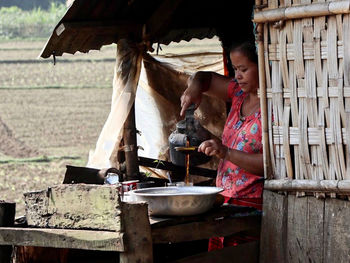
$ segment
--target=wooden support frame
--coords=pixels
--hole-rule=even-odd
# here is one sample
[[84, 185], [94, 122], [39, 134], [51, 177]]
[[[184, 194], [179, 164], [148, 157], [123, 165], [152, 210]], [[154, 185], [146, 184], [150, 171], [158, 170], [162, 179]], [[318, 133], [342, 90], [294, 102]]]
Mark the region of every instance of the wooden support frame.
[[[153, 244], [185, 242], [209, 238], [213, 236], [226, 236], [243, 231], [247, 231], [258, 236], [260, 231], [260, 224], [261, 216], [252, 208], [233, 206], [226, 206], [218, 207], [204, 214], [184, 217], [160, 218], [149, 218], [148, 213], [148, 205], [145, 203], [122, 203], [121, 208], [122, 212], [121, 227], [120, 231], [109, 231], [78, 229], [60, 229], [17, 227], [0, 227], [0, 247], [6, 245], [60, 248], [69, 248], [102, 251], [115, 251], [119, 252], [120, 262], [124, 263], [139, 262], [149, 263], [153, 262]], [[196, 256], [197, 259], [209, 260], [216, 255], [220, 258], [225, 258], [229, 255], [234, 255], [235, 251], [227, 250], [223, 254], [211, 253], [207, 253]], [[252, 258], [256, 258], [258, 254], [257, 244], [246, 249], [252, 253]], [[11, 262], [8, 256], [6, 260], [0, 261], [6, 263]], [[185, 258], [183, 262], [192, 262]]]

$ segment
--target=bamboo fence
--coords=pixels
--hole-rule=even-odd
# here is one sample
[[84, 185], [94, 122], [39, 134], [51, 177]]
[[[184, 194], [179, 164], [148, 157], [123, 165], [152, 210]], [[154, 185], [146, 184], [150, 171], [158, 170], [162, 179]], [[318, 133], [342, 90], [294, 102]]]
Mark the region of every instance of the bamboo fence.
[[[342, 192], [350, 194], [350, 186], [347, 180], [350, 180], [350, 0], [333, 1], [319, 0], [256, 0], [254, 19], [258, 26], [260, 93], [262, 106], [265, 171], [266, 179], [272, 179], [265, 184], [267, 188], [291, 191], [295, 190], [316, 192], [323, 191], [334, 193]], [[341, 185], [341, 191], [336, 187]], [[293, 179], [293, 183], [287, 181]]]

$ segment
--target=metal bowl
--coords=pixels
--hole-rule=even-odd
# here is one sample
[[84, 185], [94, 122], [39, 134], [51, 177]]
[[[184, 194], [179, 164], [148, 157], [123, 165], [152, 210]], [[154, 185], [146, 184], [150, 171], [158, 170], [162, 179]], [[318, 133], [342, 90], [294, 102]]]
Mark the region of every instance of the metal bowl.
[[223, 190], [222, 188], [201, 186], [182, 186], [180, 187], [160, 187], [141, 189], [135, 190], [131, 192], [134, 200], [143, 201], [147, 202], [149, 211], [151, 215], [161, 216], [188, 216], [203, 213], [209, 210], [214, 204], [217, 194]]

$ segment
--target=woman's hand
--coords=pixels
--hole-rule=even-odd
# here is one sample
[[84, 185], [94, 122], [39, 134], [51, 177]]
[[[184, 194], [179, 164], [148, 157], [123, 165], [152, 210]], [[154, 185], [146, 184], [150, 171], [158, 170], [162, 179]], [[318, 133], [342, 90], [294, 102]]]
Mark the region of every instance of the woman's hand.
[[183, 116], [186, 110], [191, 104], [195, 104], [195, 109], [196, 107], [197, 109], [201, 102], [202, 98], [202, 92], [206, 92], [210, 89], [212, 77], [213, 72], [209, 72], [199, 71], [189, 77], [187, 81], [187, 89], [186, 89], [181, 97], [181, 104], [182, 110], [181, 108], [180, 116]]
[[228, 99], [228, 86], [231, 80], [230, 78], [221, 75], [214, 72], [199, 71], [194, 74], [188, 79], [187, 84], [187, 88], [184, 92], [181, 98], [181, 110], [180, 115], [183, 116], [186, 110], [191, 104], [195, 104], [196, 109], [200, 105], [202, 98], [202, 94], [205, 93], [210, 96], [211, 96], [227, 101]]
[[198, 152], [202, 152], [209, 156], [216, 156], [221, 159], [224, 159], [233, 163], [244, 169], [246, 171], [258, 175], [264, 175], [263, 157], [263, 153], [258, 153], [254, 154], [248, 153], [234, 149], [230, 149], [222, 144], [218, 138], [214, 138], [209, 140], [202, 142], [198, 148]]
[[202, 98], [202, 89], [200, 81], [195, 77], [197, 75], [193, 75], [188, 79], [187, 84], [187, 89], [186, 89], [181, 97], [181, 109], [180, 116], [184, 116], [184, 114], [186, 110], [191, 104], [195, 104], [195, 109], [196, 107], [197, 109], [201, 102]]
[[198, 148], [198, 152], [202, 152], [207, 155], [210, 156], [214, 156], [215, 154], [218, 158], [223, 159], [224, 159], [227, 153], [227, 147], [223, 145], [219, 139], [213, 138], [215, 139], [212, 139], [202, 142]]

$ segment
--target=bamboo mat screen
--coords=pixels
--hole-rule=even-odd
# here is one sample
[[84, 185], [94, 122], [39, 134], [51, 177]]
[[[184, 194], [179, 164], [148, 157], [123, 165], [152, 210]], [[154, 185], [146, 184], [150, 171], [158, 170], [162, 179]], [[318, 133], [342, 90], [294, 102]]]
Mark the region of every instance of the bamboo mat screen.
[[263, 25], [263, 34], [266, 87], [267, 115], [262, 117], [268, 118], [268, 132], [271, 166], [274, 179], [288, 178], [293, 179], [324, 180], [341, 180], [350, 179], [350, 18], [349, 11], [350, 1], [273, 0], [265, 1], [257, 0], [254, 21]]

